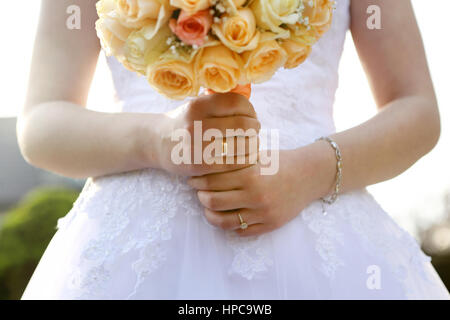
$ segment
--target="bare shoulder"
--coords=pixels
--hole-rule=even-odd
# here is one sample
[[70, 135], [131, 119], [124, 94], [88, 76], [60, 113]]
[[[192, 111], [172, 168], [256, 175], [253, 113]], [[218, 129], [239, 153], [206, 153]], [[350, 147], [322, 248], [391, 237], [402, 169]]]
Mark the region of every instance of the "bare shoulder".
[[42, 0], [39, 23], [35, 41], [26, 106], [26, 109], [40, 103], [58, 100], [68, 101], [83, 105], [85, 103], [90, 84], [96, 64], [100, 47], [95, 28], [97, 17], [95, 5], [96, 0]]

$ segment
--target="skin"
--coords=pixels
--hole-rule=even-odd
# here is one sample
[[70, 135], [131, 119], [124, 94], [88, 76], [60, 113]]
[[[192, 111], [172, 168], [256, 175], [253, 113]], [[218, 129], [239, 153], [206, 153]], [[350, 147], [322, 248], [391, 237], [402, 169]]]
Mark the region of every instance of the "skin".
[[[280, 169], [277, 174], [270, 176], [260, 175], [259, 165], [199, 165], [175, 166], [168, 161], [173, 144], [169, 139], [171, 131], [177, 128], [192, 130], [193, 120], [202, 120], [210, 126], [221, 128], [260, 128], [252, 106], [247, 100], [235, 94], [215, 94], [197, 99], [169, 114], [110, 114], [90, 111], [83, 109], [99, 51], [98, 40], [93, 29], [87, 28], [75, 32], [59, 27], [65, 23], [65, 8], [70, 4], [79, 4], [83, 13], [83, 25], [92, 25], [96, 19], [94, 1], [75, 0], [44, 0], [41, 20], [37, 36], [27, 102], [18, 123], [19, 143], [24, 157], [33, 165], [71, 177], [82, 178], [152, 167], [190, 176], [189, 184], [198, 190], [198, 198], [205, 208], [205, 215], [210, 223], [222, 229], [233, 230], [243, 236], [258, 235], [279, 228], [295, 217], [310, 203], [332, 192], [336, 170], [336, 161], [333, 150], [327, 142], [321, 141], [296, 149], [280, 151]], [[351, 30], [354, 42], [367, 75], [379, 111], [377, 115], [358, 126], [331, 136], [340, 146], [344, 163], [341, 192], [351, 191], [392, 178], [403, 172], [434, 147], [440, 135], [439, 113], [421, 38], [410, 2], [406, 0], [354, 0], [351, 4]], [[374, 4], [379, 5], [382, 12], [382, 30], [370, 30], [366, 28], [367, 7]], [[245, 230], [239, 230], [238, 212], [250, 226]]]

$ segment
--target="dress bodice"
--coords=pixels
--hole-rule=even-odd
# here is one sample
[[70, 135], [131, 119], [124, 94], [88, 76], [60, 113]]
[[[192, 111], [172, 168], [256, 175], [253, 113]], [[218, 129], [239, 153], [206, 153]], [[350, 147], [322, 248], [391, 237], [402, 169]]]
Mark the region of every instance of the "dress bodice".
[[[320, 136], [329, 134], [335, 131], [332, 111], [335, 93], [338, 85], [338, 68], [349, 23], [349, 0], [338, 0], [335, 9], [331, 28], [313, 47], [312, 52], [306, 62], [294, 69], [280, 69], [271, 80], [261, 84], [253, 85], [251, 101], [254, 106], [263, 129], [279, 130], [280, 148], [294, 148], [308, 143]], [[185, 101], [170, 100], [159, 94], [152, 89], [145, 78], [127, 70], [113, 57], [108, 57], [108, 62], [112, 75], [117, 97], [121, 105], [121, 110], [125, 112], [165, 112], [175, 108]]]

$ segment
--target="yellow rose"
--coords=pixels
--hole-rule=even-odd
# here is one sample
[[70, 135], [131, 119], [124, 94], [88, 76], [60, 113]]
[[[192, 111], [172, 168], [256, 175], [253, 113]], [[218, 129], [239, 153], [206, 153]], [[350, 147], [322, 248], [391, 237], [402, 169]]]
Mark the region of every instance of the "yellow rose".
[[230, 91], [242, 82], [242, 61], [240, 57], [237, 53], [232, 51], [223, 45], [202, 48], [199, 52], [196, 58], [195, 64], [196, 73], [199, 78], [199, 84], [204, 87], [221, 93]]
[[241, 53], [241, 52], [254, 49], [258, 44], [260, 33], [256, 29], [256, 25], [255, 18], [252, 11], [248, 8], [238, 9], [236, 15], [228, 16], [230, 15], [224, 15], [219, 23], [213, 24], [212, 29], [224, 45], [236, 52]]
[[[222, 0], [221, 4], [224, 6], [228, 13], [234, 13], [235, 13], [237, 9], [244, 7], [242, 6], [248, 1], [246, 0]], [[230, 11], [231, 9], [231, 12]]]
[[150, 85], [158, 92], [171, 99], [182, 100], [189, 96], [197, 96], [199, 88], [197, 81], [196, 81], [192, 64], [177, 60], [167, 60], [163, 58], [148, 67], [147, 76]]
[[234, 4], [237, 8], [239, 8], [243, 6], [247, 0], [232, 0]]
[[116, 5], [116, 11], [122, 24], [131, 28], [139, 28], [151, 24], [156, 24], [158, 20], [165, 19], [167, 21], [170, 15], [168, 11], [169, 4], [169, 0], [114, 0]]
[[319, 38], [318, 34], [317, 34], [315, 29], [310, 26], [305, 26], [304, 24], [298, 23], [296, 25], [290, 26], [289, 27], [291, 30], [291, 39], [293, 39], [298, 42], [301, 42], [306, 45], [313, 45]]
[[117, 15], [114, 10], [114, 0], [102, 0], [97, 3], [97, 10], [99, 17], [95, 24], [98, 37], [100, 38], [101, 44], [107, 55], [115, 55], [119, 60], [123, 60], [123, 51], [125, 42], [130, 34], [133, 30], [122, 25], [119, 20]]
[[332, 17], [333, 5], [333, 1], [327, 0], [302, 0], [304, 5], [303, 16], [308, 18], [308, 23], [312, 26], [324, 26], [330, 23]]
[[290, 39], [282, 40], [281, 47], [287, 52], [287, 60], [284, 67], [288, 69], [294, 68], [304, 62], [309, 55], [311, 51], [311, 46], [306, 45], [300, 42], [295, 41]]
[[293, 25], [288, 26], [291, 30], [291, 34], [296, 40], [308, 45], [312, 45], [330, 28], [332, 20], [333, 4], [331, 0], [302, 0], [304, 5], [301, 21]]
[[156, 34], [154, 31], [154, 26], [149, 26], [143, 27], [143, 28], [130, 34], [125, 44], [124, 51], [125, 60], [123, 63], [128, 69], [144, 74], [146, 73], [148, 65], [154, 63], [169, 47], [166, 39], [172, 35], [170, 28], [166, 25], [160, 29]]
[[257, 25], [262, 28], [273, 32], [280, 35], [280, 37], [285, 38], [289, 37], [289, 31], [281, 27], [282, 24], [288, 25], [291, 24], [295, 24], [300, 18], [299, 10], [301, 9], [301, 0], [255, 0], [249, 4], [254, 13], [257, 21]]
[[183, 10], [189, 13], [194, 13], [208, 8], [213, 5], [211, 0], [170, 0], [170, 4], [175, 7]]
[[287, 52], [280, 46], [276, 40], [269, 40], [260, 43], [256, 49], [249, 51], [243, 53], [244, 67], [247, 79], [253, 83], [261, 83], [270, 79], [278, 69], [284, 66], [287, 60]]

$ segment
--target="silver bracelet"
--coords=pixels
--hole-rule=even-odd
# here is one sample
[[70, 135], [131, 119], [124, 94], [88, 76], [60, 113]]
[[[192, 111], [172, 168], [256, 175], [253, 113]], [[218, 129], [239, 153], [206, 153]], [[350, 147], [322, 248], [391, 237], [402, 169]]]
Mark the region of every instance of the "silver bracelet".
[[328, 142], [331, 146], [334, 149], [337, 161], [336, 168], [337, 169], [335, 183], [334, 191], [333, 192], [329, 198], [322, 197], [321, 199], [323, 203], [330, 205], [334, 203], [337, 200], [341, 184], [342, 176], [342, 158], [339, 146], [338, 145], [335, 141], [328, 137], [321, 137], [316, 140], [316, 141], [323, 140]]

